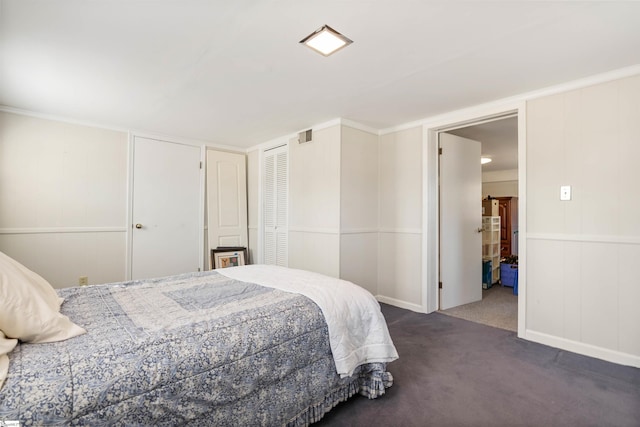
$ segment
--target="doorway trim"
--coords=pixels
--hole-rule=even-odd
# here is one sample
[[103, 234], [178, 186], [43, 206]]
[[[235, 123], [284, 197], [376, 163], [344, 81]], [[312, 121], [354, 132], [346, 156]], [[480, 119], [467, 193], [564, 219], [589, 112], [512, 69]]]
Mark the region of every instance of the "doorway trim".
[[526, 329], [526, 193], [526, 103], [523, 99], [509, 102], [491, 104], [457, 111], [437, 117], [422, 124], [423, 133], [423, 210], [422, 257], [422, 307], [425, 313], [431, 313], [439, 308], [439, 212], [439, 173], [438, 150], [438, 134], [444, 131], [517, 115], [518, 119], [518, 194], [519, 229], [518, 234], [519, 261], [518, 288], [518, 337], [524, 337]]

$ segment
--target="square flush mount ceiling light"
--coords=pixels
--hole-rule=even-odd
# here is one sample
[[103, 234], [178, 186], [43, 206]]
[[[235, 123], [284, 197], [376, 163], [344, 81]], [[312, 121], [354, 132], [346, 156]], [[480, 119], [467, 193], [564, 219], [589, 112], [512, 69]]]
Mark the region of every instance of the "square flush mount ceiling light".
[[300, 43], [304, 44], [321, 54], [325, 56], [328, 56], [354, 42], [327, 25], [325, 25], [313, 33], [301, 40]]

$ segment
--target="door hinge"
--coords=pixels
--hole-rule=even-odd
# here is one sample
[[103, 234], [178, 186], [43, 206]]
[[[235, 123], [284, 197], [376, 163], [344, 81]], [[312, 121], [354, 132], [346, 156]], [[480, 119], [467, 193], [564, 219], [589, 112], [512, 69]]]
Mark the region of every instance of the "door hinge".
[[441, 155], [442, 155], [442, 150], [441, 146], [438, 150], [438, 154]]
[[199, 169], [202, 169], [203, 168], [203, 164], [201, 160], [199, 163]]
[[439, 289], [442, 289], [443, 285], [442, 282], [439, 282]]

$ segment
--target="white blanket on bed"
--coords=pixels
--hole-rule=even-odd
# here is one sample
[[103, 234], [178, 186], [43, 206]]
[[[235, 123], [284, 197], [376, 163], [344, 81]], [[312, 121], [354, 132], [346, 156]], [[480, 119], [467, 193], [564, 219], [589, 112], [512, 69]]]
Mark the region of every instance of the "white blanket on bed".
[[269, 265], [249, 265], [215, 270], [221, 274], [230, 278], [303, 295], [314, 301], [320, 308], [327, 322], [331, 347], [337, 371], [342, 377], [351, 375], [356, 367], [364, 363], [383, 362], [391, 362], [399, 357], [389, 334], [387, 326], [377, 301], [368, 291], [350, 282], [311, 272]]

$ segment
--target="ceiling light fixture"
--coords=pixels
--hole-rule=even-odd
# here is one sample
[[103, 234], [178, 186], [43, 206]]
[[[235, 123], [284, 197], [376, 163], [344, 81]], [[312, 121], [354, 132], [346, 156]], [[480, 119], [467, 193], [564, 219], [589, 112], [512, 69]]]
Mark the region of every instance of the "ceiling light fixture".
[[345, 47], [354, 42], [327, 25], [325, 25], [299, 42], [300, 43], [304, 44], [324, 56], [328, 56]]
[[485, 157], [481, 157], [481, 164], [486, 164], [491, 162], [492, 160], [491, 158]]

